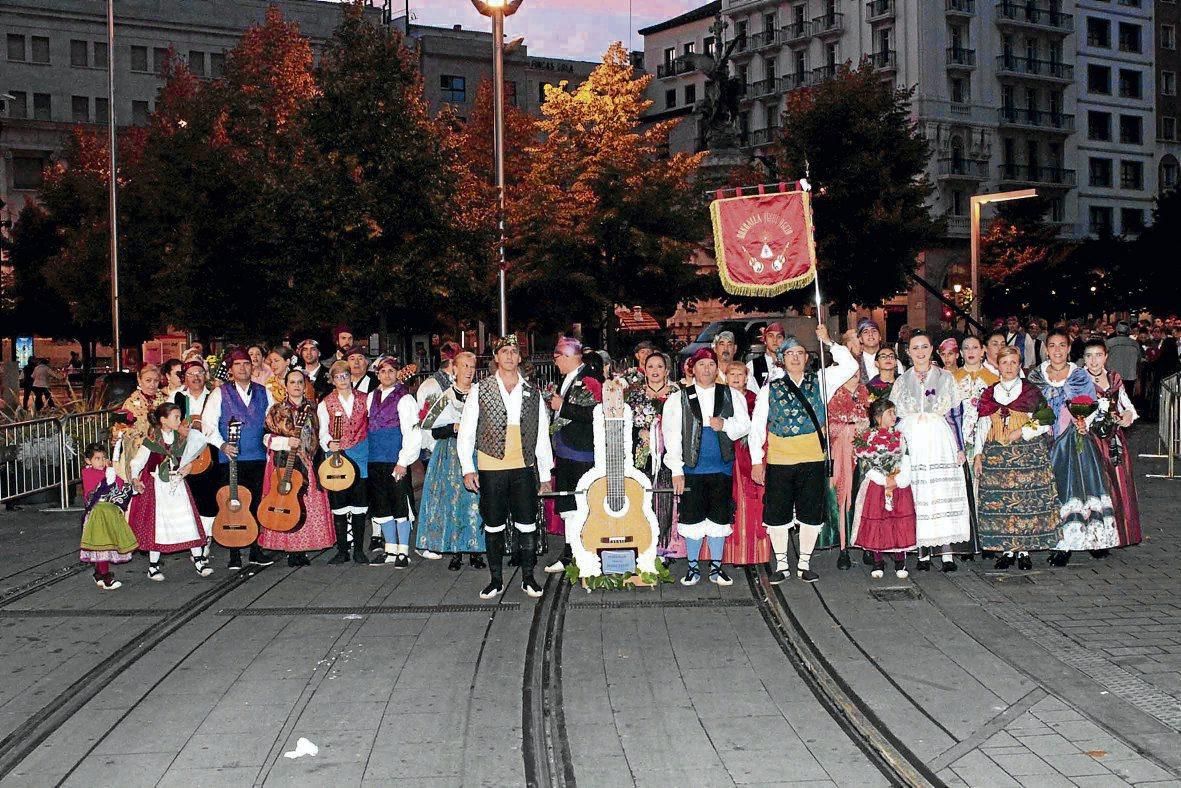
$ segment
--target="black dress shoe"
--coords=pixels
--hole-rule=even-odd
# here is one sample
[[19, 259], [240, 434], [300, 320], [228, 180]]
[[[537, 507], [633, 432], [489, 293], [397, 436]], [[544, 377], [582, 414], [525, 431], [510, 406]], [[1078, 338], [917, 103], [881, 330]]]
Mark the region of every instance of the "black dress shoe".
[[231, 571], [236, 571], [241, 569], [243, 565], [240, 555], [236, 554], [232, 554], [228, 561], [227, 568]]
[[870, 550], [862, 550], [862, 563], [865, 565], [870, 566], [874, 565], [874, 557]]
[[790, 576], [787, 572], [781, 571], [774, 571], [769, 576], [769, 581], [771, 584], [778, 585], [784, 583]]
[[1031, 558], [1028, 554], [1020, 555], [1017, 560], [1018, 568], [1025, 571], [1032, 570], [1033, 567]]
[[249, 558], [250, 563], [257, 566], [269, 566], [275, 564], [275, 555], [264, 551], [260, 548], [256, 547], [250, 551]]
[[998, 557], [994, 565], [994, 570], [1006, 570], [1012, 567], [1014, 563], [1014, 557], [1012, 553], [1005, 553]]
[[1100, 550], [1091, 550], [1090, 553], [1093, 558], [1098, 559], [1107, 558], [1110, 554], [1110, 550], [1106, 549], [1102, 549]]
[[366, 555], [364, 550], [358, 547], [353, 550], [352, 560], [354, 564], [367, 565], [371, 563], [370, 558]]
[[338, 550], [337, 553], [328, 562], [329, 564], [336, 565], [345, 564], [350, 562], [350, 557], [347, 550]]
[[472, 568], [479, 569], [483, 569], [487, 566], [483, 556], [477, 553], [471, 553], [469, 556], [469, 564]]
[[805, 582], [812, 583], [816, 582], [820, 579], [820, 575], [816, 572], [810, 569], [801, 569], [797, 571], [798, 578]]
[[380, 537], [376, 536], [372, 536], [369, 545], [369, 551], [372, 552], [384, 550], [384, 540]]
[[456, 553], [448, 564], [447, 569], [453, 571], [459, 571], [462, 567], [462, 554]]
[[840, 551], [837, 563], [838, 570], [847, 570], [851, 568], [851, 560], [847, 549]]
[[1055, 567], [1064, 567], [1069, 563], [1071, 556], [1071, 551], [1054, 551], [1048, 559], [1049, 564]]
[[958, 567], [954, 560], [948, 560], [944, 561], [941, 561], [941, 571], [944, 573], [952, 573], [958, 571]]
[[915, 567], [916, 571], [929, 571], [931, 567], [931, 560], [928, 558], [924, 558], [918, 560]]
[[298, 554], [294, 553], [289, 553], [287, 559], [287, 565], [291, 568], [295, 568], [300, 566], [298, 558]]

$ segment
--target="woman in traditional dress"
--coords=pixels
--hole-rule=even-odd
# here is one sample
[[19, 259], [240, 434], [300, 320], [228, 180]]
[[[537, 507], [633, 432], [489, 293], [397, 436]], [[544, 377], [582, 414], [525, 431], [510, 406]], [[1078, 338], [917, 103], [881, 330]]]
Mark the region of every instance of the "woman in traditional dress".
[[[755, 485], [751, 478], [752, 464], [750, 450], [745, 437], [734, 442], [734, 466], [732, 489], [735, 505], [731, 534], [725, 538], [722, 563], [733, 565], [755, 565], [769, 562], [772, 554], [769, 538], [763, 520], [763, 485]], [[747, 389], [748, 370], [745, 364], [739, 361], [731, 361], [726, 370], [726, 383], [732, 390], [732, 396], [745, 396], [748, 412], [752, 411], [757, 397], [756, 392]]]
[[1096, 444], [1086, 433], [1089, 418], [1077, 417], [1071, 413], [1070, 401], [1077, 398], [1097, 404], [1095, 383], [1087, 371], [1070, 363], [1071, 340], [1065, 332], [1055, 329], [1046, 338], [1047, 359], [1030, 371], [1027, 380], [1039, 388], [1054, 413], [1053, 442], [1050, 457], [1054, 470], [1060, 509], [1060, 522], [1063, 538], [1048, 560], [1053, 566], [1065, 566], [1074, 550], [1103, 550], [1117, 546], [1119, 542], [1112, 502]]
[[[661, 416], [667, 399], [681, 391], [678, 385], [670, 380], [671, 361], [665, 353], [653, 352], [644, 359], [642, 383], [629, 389], [625, 398], [633, 413], [633, 446], [635, 467], [651, 478], [654, 488], [667, 489], [671, 487], [672, 472], [663, 464], [664, 447], [661, 426]], [[653, 495], [653, 504], [659, 527], [658, 552], [666, 564], [686, 556], [685, 541], [676, 530], [675, 497], [669, 494]]]
[[[213, 447], [206, 445], [195, 456], [210, 455], [207, 467], [201, 472], [191, 472], [186, 479], [196, 504], [203, 525], [207, 534], [212, 533], [212, 523], [218, 512], [216, 494], [221, 485], [220, 468], [213, 453]], [[194, 360], [185, 363], [183, 370], [184, 388], [176, 393], [173, 400], [181, 409], [182, 417], [192, 429], [201, 432], [204, 408], [209, 396], [209, 390], [206, 386], [206, 369], [200, 361]]]
[[898, 365], [896, 353], [892, 348], [882, 346], [874, 357], [879, 371], [866, 385], [871, 398], [875, 400], [889, 397], [891, 389], [897, 378], [897, 369]]
[[978, 486], [978, 534], [981, 549], [1000, 552], [994, 568], [1001, 570], [1010, 568], [1015, 560], [1022, 571], [1032, 569], [1030, 551], [1053, 550], [1061, 539], [1057, 493], [1050, 457], [1049, 425], [1039, 424], [1036, 415], [1047, 408], [1039, 387], [1021, 379], [1021, 357], [1018, 348], [1007, 347], [998, 354], [999, 381], [986, 388], [979, 399], [973, 463]]
[[183, 387], [183, 361], [173, 358], [165, 361], [161, 367], [161, 375], [162, 379], [161, 388], [169, 399], [173, 398]]
[[[854, 512], [853, 501], [857, 483], [857, 461], [854, 451], [854, 436], [868, 427], [868, 409], [870, 398], [868, 387], [862, 383], [859, 375], [855, 372], [842, 383], [829, 391], [827, 404], [829, 439], [829, 455], [832, 462], [833, 472], [831, 483], [835, 492], [835, 522], [827, 524], [818, 541], [818, 547], [840, 546], [837, 569], [848, 570], [851, 565], [848, 549], [848, 538], [852, 528]], [[861, 344], [856, 330], [848, 330], [842, 337], [842, 343], [856, 360], [862, 357]], [[836, 535], [830, 532], [835, 525]]]
[[198, 430], [183, 428], [180, 408], [174, 402], [166, 402], [156, 407], [150, 416], [150, 429], [131, 461], [132, 485], [136, 493], [131, 503], [129, 523], [141, 549], [149, 552], [148, 578], [154, 581], [164, 581], [164, 574], [160, 567], [161, 555], [188, 550], [195, 569], [202, 577], [210, 576], [213, 570], [204, 554], [207, 536], [185, 478], [188, 474], [192, 460], [206, 443]]
[[466, 489], [463, 483], [456, 438], [465, 403], [472, 391], [478, 359], [473, 352], [465, 351], [455, 354], [453, 365], [454, 380], [441, 394], [425, 403], [425, 412], [421, 420], [422, 429], [429, 430], [435, 442], [423, 483], [415, 546], [421, 551], [453, 554], [447, 568], [455, 572], [462, 568], [463, 556], [467, 553], [470, 566], [478, 570], [487, 567], [482, 554], [486, 551], [484, 531], [479, 511], [479, 495]]
[[1140, 543], [1142, 536], [1131, 453], [1125, 432], [1138, 417], [1124, 382], [1118, 373], [1107, 369], [1107, 347], [1103, 340], [1095, 339], [1087, 341], [1084, 353], [1085, 368], [1093, 380], [1101, 409], [1109, 416], [1102, 419], [1093, 429], [1102, 464], [1107, 477], [1118, 531], [1119, 547]]
[[984, 348], [979, 338], [973, 336], [969, 336], [964, 339], [960, 349], [963, 356], [963, 365], [952, 371], [960, 394], [962, 406], [961, 430], [963, 442], [970, 461], [973, 457], [977, 447], [975, 429], [978, 416], [977, 411], [977, 404], [984, 390], [998, 381], [998, 376], [983, 366]]
[[113, 459], [118, 475], [126, 481], [131, 481], [135, 475], [130, 468], [130, 464], [141, 446], [149, 427], [149, 416], [157, 406], [167, 401], [167, 397], [160, 387], [162, 376], [159, 368], [153, 364], [146, 364], [140, 368], [137, 377], [138, 389], [125, 399], [120, 408], [131, 414], [130, 425], [123, 431]]
[[290, 364], [293, 354], [289, 348], [279, 345], [268, 352], [263, 362], [271, 371], [271, 375], [265, 383], [270, 390], [273, 398], [276, 403], [282, 402], [287, 396], [286, 383], [286, 373], [290, 368]]
[[889, 399], [895, 403], [901, 431], [906, 441], [910, 457], [911, 483], [916, 512], [916, 543], [921, 550], [917, 570], [929, 570], [931, 550], [935, 550], [942, 554], [942, 569], [946, 572], [956, 571], [953, 544], [970, 541], [971, 525], [968, 495], [963, 467], [965, 459], [959, 427], [960, 395], [953, 375], [932, 364], [933, 348], [929, 337], [920, 331], [910, 338], [908, 349], [913, 366], [901, 375], [892, 387]]
[[309, 566], [307, 552], [327, 549], [335, 544], [335, 534], [327, 492], [318, 484], [315, 461], [319, 428], [315, 405], [305, 398], [306, 380], [303, 370], [295, 369], [287, 372], [284, 378], [284, 399], [271, 406], [266, 415], [264, 441], [268, 449], [262, 492], [264, 496], [270, 492], [275, 469], [285, 467], [289, 452], [295, 452], [294, 468], [304, 476], [305, 484], [300, 495], [305, 514], [303, 524], [290, 532], [279, 532], [261, 528], [258, 544], [265, 549], [282, 551], [288, 553], [288, 565], [292, 567]]
[[274, 374], [266, 360], [267, 353], [263, 346], [259, 345], [252, 345], [247, 348], [247, 352], [252, 366], [252, 382], [258, 383], [265, 386]]

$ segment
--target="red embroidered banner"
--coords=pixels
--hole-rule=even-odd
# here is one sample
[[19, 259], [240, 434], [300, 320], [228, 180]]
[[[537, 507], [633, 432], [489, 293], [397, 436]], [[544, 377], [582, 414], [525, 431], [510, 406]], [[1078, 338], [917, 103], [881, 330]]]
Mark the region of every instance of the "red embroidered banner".
[[806, 190], [716, 199], [711, 205], [716, 260], [722, 284], [727, 292], [736, 295], [772, 297], [811, 283], [817, 273], [811, 222], [810, 195]]

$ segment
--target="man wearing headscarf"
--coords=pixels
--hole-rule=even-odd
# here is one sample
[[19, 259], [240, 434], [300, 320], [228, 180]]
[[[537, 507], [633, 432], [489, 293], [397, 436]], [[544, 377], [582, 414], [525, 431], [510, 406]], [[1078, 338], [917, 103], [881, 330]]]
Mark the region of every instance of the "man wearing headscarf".
[[505, 529], [510, 522], [517, 533], [518, 560], [522, 576], [522, 589], [529, 597], [541, 597], [542, 591], [534, 576], [537, 521], [537, 493], [549, 491], [553, 461], [545, 403], [538, 389], [519, 373], [520, 353], [516, 335], [509, 335], [494, 342], [495, 372], [479, 383], [466, 401], [457, 436], [457, 449], [466, 489], [480, 493], [479, 507], [485, 530], [490, 581], [480, 594], [481, 599], [491, 599], [503, 592], [503, 559], [506, 549]]
[[[562, 336], [557, 343], [552, 357], [559, 373], [563, 375], [560, 385], [547, 404], [553, 413], [555, 429], [551, 435], [555, 460], [555, 487], [557, 492], [574, 492], [582, 476], [594, 467], [593, 413], [595, 405], [602, 401], [602, 384], [593, 374], [590, 366], [583, 361], [583, 346], [576, 338]], [[556, 498], [555, 511], [565, 522], [576, 514], [577, 501], [574, 495]], [[573, 560], [570, 545], [566, 544], [559, 559], [544, 569], [548, 573], [561, 573]]]
[[782, 324], [776, 320], [764, 328], [763, 335], [764, 353], [747, 363], [747, 389], [756, 393], [771, 380], [781, 376], [784, 372], [779, 364], [777, 354], [779, 348], [784, 342], [786, 335]]
[[[856, 327], [858, 337], [862, 346], [862, 352], [859, 361], [859, 374], [863, 383], [867, 383], [878, 375], [876, 356], [881, 346], [882, 336], [878, 325], [871, 319], [867, 317], [859, 320]], [[900, 376], [905, 371], [905, 367], [899, 356], [895, 375]]]
[[301, 341], [296, 349], [298, 361], [295, 367], [304, 369], [306, 382], [311, 386], [314, 399], [318, 401], [328, 394], [332, 389], [332, 384], [326, 368], [320, 361], [320, 352], [319, 343], [314, 339], [308, 338]]
[[718, 333], [713, 339], [712, 348], [716, 355], [716, 363], [718, 367], [718, 383], [725, 384], [724, 369], [734, 360], [737, 350], [737, 342], [733, 332], [726, 330]]

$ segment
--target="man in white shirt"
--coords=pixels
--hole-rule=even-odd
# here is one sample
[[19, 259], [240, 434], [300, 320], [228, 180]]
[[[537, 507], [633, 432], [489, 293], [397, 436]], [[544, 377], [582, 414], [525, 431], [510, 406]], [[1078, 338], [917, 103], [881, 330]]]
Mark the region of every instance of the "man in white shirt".
[[726, 587], [733, 582], [720, 566], [725, 539], [732, 531], [734, 442], [748, 434], [750, 423], [744, 394], [717, 383], [718, 359], [713, 350], [702, 347], [691, 356], [693, 382], [665, 402], [662, 418], [662, 431], [666, 447], [664, 462], [671, 472], [673, 489], [680, 497], [678, 512], [678, 531], [686, 541], [688, 569], [680, 584], [692, 587], [701, 579], [699, 561], [703, 542], [708, 542], [710, 553], [709, 581]]
[[480, 594], [481, 599], [491, 599], [503, 592], [503, 558], [506, 551], [506, 528], [510, 520], [517, 535], [518, 560], [522, 576], [522, 590], [530, 597], [541, 597], [542, 591], [534, 576], [536, 560], [537, 491], [548, 492], [554, 463], [548, 432], [549, 423], [545, 403], [538, 389], [519, 374], [520, 352], [515, 334], [498, 339], [494, 344], [495, 372], [477, 385], [466, 401], [457, 436], [457, 448], [466, 489], [480, 493], [479, 507], [485, 530], [490, 581]]
[[[876, 356], [881, 346], [882, 338], [880, 330], [875, 322], [868, 318], [863, 318], [857, 322], [857, 335], [862, 347], [862, 352], [859, 361], [859, 372], [862, 383], [867, 383], [878, 375]], [[899, 358], [895, 375], [899, 377], [905, 372], [905, 366]]]
[[777, 351], [784, 341], [786, 336], [782, 323], [774, 322], [764, 328], [763, 334], [764, 354], [747, 363], [747, 389], [756, 393], [770, 381], [782, 376], [783, 370], [778, 361]]

